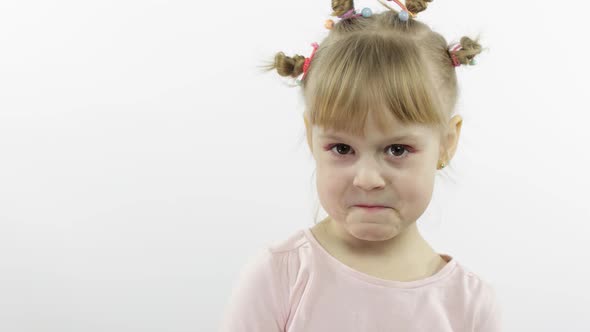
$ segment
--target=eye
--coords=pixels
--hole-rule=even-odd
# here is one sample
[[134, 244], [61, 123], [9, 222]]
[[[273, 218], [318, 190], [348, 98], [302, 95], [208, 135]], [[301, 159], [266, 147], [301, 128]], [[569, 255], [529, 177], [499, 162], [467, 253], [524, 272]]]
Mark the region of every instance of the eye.
[[[391, 155], [395, 157], [394, 159], [401, 159], [406, 157], [410, 152], [409, 146], [397, 144], [394, 144], [387, 147], [386, 151], [394, 151]], [[341, 158], [345, 155], [351, 150], [350, 146], [346, 144], [339, 143], [328, 146], [327, 150], [334, 151], [337, 157]]]
[[403, 152], [410, 152], [407, 147], [407, 146], [395, 144], [393, 145], [388, 146], [388, 152], [390, 147], [393, 147], [393, 149], [391, 149], [391, 151], [395, 151], [394, 154], [395, 157], [402, 156], [399, 158], [406, 158], [404, 157], [408, 154]]

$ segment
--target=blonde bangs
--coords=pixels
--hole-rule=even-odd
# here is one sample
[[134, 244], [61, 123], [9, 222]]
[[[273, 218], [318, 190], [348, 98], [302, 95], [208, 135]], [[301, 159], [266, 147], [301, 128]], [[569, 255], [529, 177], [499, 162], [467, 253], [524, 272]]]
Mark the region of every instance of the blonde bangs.
[[304, 92], [311, 123], [328, 130], [342, 131], [363, 137], [365, 124], [370, 111], [376, 111], [375, 115], [380, 130], [386, 133], [386, 118], [393, 116], [404, 124], [413, 123], [423, 124], [439, 128], [444, 124], [443, 110], [432, 82], [426, 62], [413, 42], [396, 36], [377, 34], [359, 34], [351, 33], [319, 50], [313, 63], [310, 67]]

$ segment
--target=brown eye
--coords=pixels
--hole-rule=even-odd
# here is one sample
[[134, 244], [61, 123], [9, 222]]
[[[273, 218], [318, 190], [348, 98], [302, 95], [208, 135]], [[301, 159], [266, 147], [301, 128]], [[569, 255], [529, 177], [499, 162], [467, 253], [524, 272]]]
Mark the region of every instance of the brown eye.
[[[392, 151], [394, 153], [387, 153], [395, 158], [392, 159], [401, 159], [406, 158], [411, 151], [411, 147], [404, 145], [395, 144], [387, 147], [386, 152]], [[339, 144], [334, 144], [327, 147], [326, 150], [333, 151], [336, 156], [342, 158], [350, 152], [351, 148], [349, 145], [338, 143]]]
[[331, 149], [331, 150], [335, 150], [333, 149], [336, 148], [337, 154], [341, 154], [343, 155], [347, 154], [348, 151], [350, 151], [350, 146], [349, 146], [345, 144], [335, 144]]
[[393, 148], [390, 150], [395, 152], [394, 153], [393, 155], [398, 156], [403, 156], [405, 151], [408, 151], [406, 147], [402, 145], [393, 145], [389, 146]]

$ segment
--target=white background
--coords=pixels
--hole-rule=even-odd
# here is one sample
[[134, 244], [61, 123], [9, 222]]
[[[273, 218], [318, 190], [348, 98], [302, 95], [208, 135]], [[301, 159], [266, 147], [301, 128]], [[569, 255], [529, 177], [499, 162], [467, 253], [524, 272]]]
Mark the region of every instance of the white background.
[[[279, 51], [309, 56], [312, 43], [327, 36], [323, 24], [331, 12], [330, 1], [47, 1], [1, 1], [0, 6], [0, 331], [216, 331], [239, 269], [259, 249], [313, 223], [317, 203], [313, 161], [305, 144], [300, 91], [274, 72], [263, 74], [256, 67]], [[463, 132], [453, 164], [437, 180], [433, 201], [418, 224], [435, 250], [448, 253], [495, 285], [503, 305], [506, 331], [590, 331], [589, 240], [590, 234], [588, 124], [588, 4], [581, 2], [520, 1], [436, 0], [418, 17], [451, 42], [481, 33], [481, 43], [490, 49], [478, 56], [478, 66], [457, 68], [462, 93], [457, 111], [464, 116]], [[356, 8], [371, 7], [375, 13], [386, 9], [376, 1], [355, 1]]]

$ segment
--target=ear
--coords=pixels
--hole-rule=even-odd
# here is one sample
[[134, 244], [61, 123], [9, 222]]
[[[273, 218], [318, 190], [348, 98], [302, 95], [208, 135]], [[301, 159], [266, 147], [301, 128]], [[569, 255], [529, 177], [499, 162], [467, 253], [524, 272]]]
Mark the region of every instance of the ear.
[[306, 129], [306, 135], [308, 146], [310, 150], [310, 151], [313, 155], [312, 140], [312, 128], [310, 124], [308, 112], [304, 112], [303, 117]]
[[449, 124], [448, 131], [446, 136], [441, 143], [443, 145], [442, 150], [445, 155], [441, 155], [441, 160], [448, 164], [453, 157], [456, 151], [461, 131], [462, 124], [463, 120], [460, 115], [455, 115], [450, 119]]

